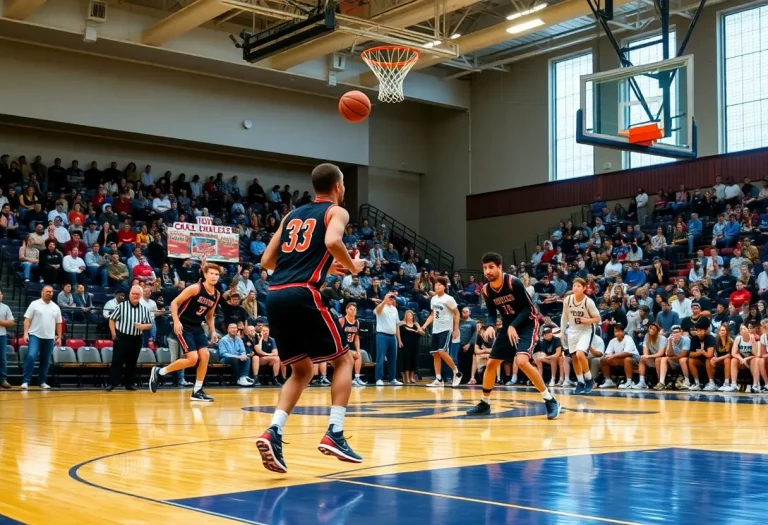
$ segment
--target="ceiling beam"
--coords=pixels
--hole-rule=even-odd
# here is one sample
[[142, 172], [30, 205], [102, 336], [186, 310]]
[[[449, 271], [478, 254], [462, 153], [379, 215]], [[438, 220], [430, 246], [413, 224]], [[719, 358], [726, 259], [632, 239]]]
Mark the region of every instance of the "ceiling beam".
[[157, 22], [142, 33], [142, 44], [158, 46], [195, 28], [232, 9], [231, 7], [223, 5], [217, 0], [197, 0], [182, 9]]
[[[311, 42], [275, 55], [269, 59], [268, 64], [271, 69], [285, 70], [305, 62], [320, 58], [331, 53], [350, 47], [356, 42], [357, 36], [339, 33], [333, 33], [327, 36], [316, 39]], [[435, 17], [435, 0], [417, 0], [400, 8], [391, 10], [372, 17], [370, 19], [384, 25], [403, 28], [418, 24]], [[452, 12], [473, 5], [481, 0], [444, 0], [445, 12]]]
[[[548, 27], [580, 17], [593, 14], [585, 0], [565, 0], [565, 1], [546, 8], [540, 11], [509, 21], [503, 22], [458, 38], [454, 42], [458, 44], [460, 53], [465, 55], [490, 46], [538, 32]], [[539, 18], [545, 24], [514, 34], [507, 33], [507, 29]], [[423, 57], [413, 68], [413, 70], [423, 69], [443, 62], [445, 59], [438, 57]], [[368, 87], [376, 85], [378, 81], [371, 72], [359, 76], [359, 84]], [[614, 0], [614, 9], [629, 3], [636, 0]]]
[[19, 20], [25, 19], [34, 11], [46, 3], [46, 0], [5, 0], [4, 4], [3, 17]]

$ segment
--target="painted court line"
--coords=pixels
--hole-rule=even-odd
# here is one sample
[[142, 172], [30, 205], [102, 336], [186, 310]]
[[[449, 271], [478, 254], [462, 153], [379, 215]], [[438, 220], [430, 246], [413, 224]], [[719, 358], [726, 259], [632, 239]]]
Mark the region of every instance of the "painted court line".
[[534, 512], [538, 512], [580, 519], [589, 519], [609, 523], [623, 525], [644, 525], [639, 523], [594, 516], [578, 514], [567, 512], [507, 503], [450, 495], [383, 485], [344, 479], [335, 479], [336, 482], [359, 485], [374, 488], [392, 490], [409, 493], [469, 502], [503, 507]]

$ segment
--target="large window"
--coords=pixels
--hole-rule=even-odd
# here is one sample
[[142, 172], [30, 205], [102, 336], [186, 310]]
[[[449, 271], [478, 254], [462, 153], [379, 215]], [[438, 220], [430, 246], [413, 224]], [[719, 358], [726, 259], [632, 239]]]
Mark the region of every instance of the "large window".
[[[594, 174], [594, 158], [593, 147], [576, 143], [576, 115], [580, 105], [580, 76], [593, 73], [593, 57], [591, 53], [587, 53], [552, 62], [552, 84], [553, 105], [550, 117], [552, 126], [551, 141], [552, 154], [551, 173], [554, 180], [562, 180]], [[591, 106], [587, 108], [588, 128], [592, 115]], [[592, 103], [591, 91], [588, 87], [587, 97], [588, 105]]]
[[768, 5], [728, 14], [723, 17], [722, 47], [723, 51], [724, 71], [725, 151], [732, 152], [768, 146]]
[[[628, 43], [630, 47], [642, 46], [654, 41], [659, 41], [654, 44], [630, 50], [627, 57], [633, 65], [644, 65], [654, 63], [663, 60], [663, 44], [660, 40], [661, 36], [657, 35], [629, 41]], [[661, 106], [662, 91], [657, 80], [644, 76], [637, 76], [635, 80], [652, 113], [657, 113]], [[624, 156], [626, 168], [634, 168], [671, 162], [675, 159], [640, 153], [630, 152]], [[676, 96], [678, 83], [675, 76], [670, 87], [670, 113], [673, 118], [672, 123], [674, 128], [685, 124], [684, 118], [674, 118], [678, 113], [678, 97]], [[638, 124], [649, 122], [647, 113], [641, 105], [634, 104], [629, 107], [631, 124]], [[676, 40], [674, 31], [669, 33], [669, 57], [676, 57]], [[637, 102], [638, 100], [635, 94], [631, 92], [624, 94], [630, 102]], [[663, 138], [660, 142], [676, 143], [673, 130], [673, 136]]]

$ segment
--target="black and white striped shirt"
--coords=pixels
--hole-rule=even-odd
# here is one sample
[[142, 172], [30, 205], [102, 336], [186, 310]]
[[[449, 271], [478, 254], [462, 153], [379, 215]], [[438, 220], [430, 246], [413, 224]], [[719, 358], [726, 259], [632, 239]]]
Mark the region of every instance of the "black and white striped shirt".
[[143, 332], [135, 327], [136, 323], [145, 324], [152, 324], [152, 317], [149, 309], [140, 303], [135, 306], [131, 304], [130, 300], [125, 300], [117, 306], [109, 318], [115, 321], [117, 332], [125, 335], [138, 336]]

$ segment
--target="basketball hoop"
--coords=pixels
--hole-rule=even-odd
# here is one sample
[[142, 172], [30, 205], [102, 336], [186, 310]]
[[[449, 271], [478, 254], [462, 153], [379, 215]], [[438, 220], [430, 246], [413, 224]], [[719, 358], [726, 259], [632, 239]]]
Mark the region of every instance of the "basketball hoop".
[[650, 123], [634, 126], [627, 130], [623, 130], [619, 131], [619, 135], [627, 137], [629, 143], [644, 146], [653, 146], [657, 141], [663, 137], [663, 130], [658, 122], [652, 122]]
[[420, 51], [406, 46], [380, 46], [367, 49], [360, 54], [362, 58], [373, 72], [380, 82], [378, 100], [388, 103], [402, 102], [404, 100], [403, 83], [405, 77], [420, 57]]

